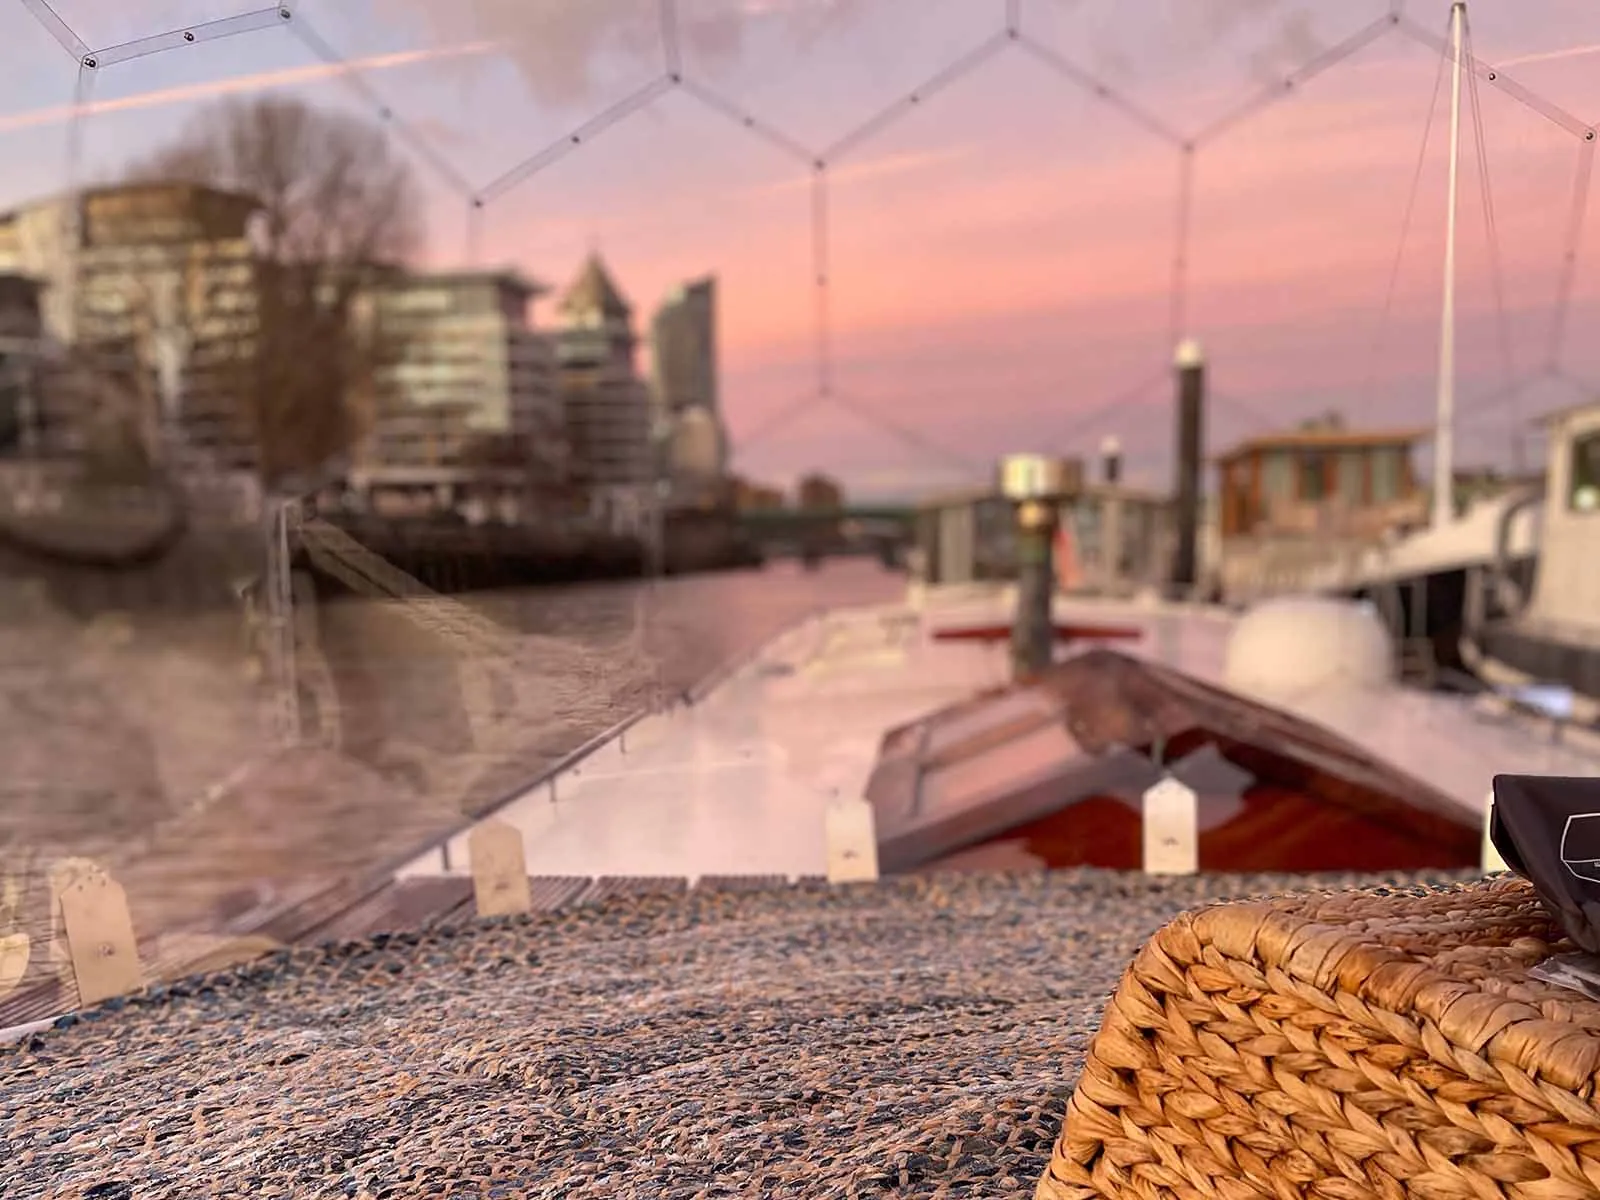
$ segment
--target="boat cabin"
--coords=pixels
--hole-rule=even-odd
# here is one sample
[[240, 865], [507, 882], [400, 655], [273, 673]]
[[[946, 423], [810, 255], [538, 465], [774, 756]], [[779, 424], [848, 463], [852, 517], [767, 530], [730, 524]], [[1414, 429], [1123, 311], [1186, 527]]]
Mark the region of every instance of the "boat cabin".
[[[1085, 480], [1081, 463], [1073, 462], [1069, 472], [1074, 484], [1059, 506], [1060, 531], [1056, 545], [1058, 576], [1065, 591], [1088, 589], [1114, 593], [1163, 582], [1169, 569], [1173, 533], [1171, 500], [1167, 495], [1112, 482]], [[943, 585], [1008, 580], [1016, 576], [1015, 515], [1012, 503], [993, 489], [985, 488], [935, 497], [921, 504], [915, 531], [924, 582]]]
[[1592, 631], [1600, 624], [1600, 573], [1595, 570], [1596, 555], [1600, 553], [1600, 403], [1590, 403], [1555, 412], [1547, 418], [1547, 484], [1541, 523], [1539, 565], [1527, 615], [1535, 624]]
[[1335, 416], [1291, 430], [1248, 440], [1217, 458], [1219, 477], [1219, 530], [1222, 540], [1269, 535], [1349, 535], [1374, 538], [1389, 530], [1425, 520], [1427, 496], [1415, 473], [1411, 449], [1429, 435], [1426, 429], [1362, 430], [1347, 429]]
[[1202, 871], [1367, 871], [1471, 868], [1479, 861], [1482, 833], [1474, 817], [1428, 783], [1392, 767], [1327, 728], [1152, 662], [1108, 649], [1092, 649], [1053, 667], [1040, 677], [964, 700], [888, 733], [866, 791], [875, 811], [880, 869], [886, 873], [950, 870], [1027, 870], [1083, 866], [1136, 871], [1143, 861], [1142, 795], [1167, 774], [1187, 784], [1198, 796], [1198, 864]]

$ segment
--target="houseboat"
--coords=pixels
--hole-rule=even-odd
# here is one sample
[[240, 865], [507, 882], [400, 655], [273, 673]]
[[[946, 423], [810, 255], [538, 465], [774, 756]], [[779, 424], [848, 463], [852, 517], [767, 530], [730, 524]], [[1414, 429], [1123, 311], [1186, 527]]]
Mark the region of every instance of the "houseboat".
[[1428, 685], [1463, 674], [1468, 668], [1460, 649], [1470, 586], [1496, 561], [1506, 578], [1524, 587], [1531, 576], [1538, 543], [1538, 515], [1526, 501], [1530, 485], [1490, 478], [1461, 479], [1458, 517], [1444, 526], [1430, 524], [1430, 497], [1415, 469], [1414, 452], [1432, 433], [1427, 429], [1365, 430], [1347, 428], [1335, 417], [1245, 442], [1218, 458], [1218, 569], [1222, 594], [1232, 603], [1247, 603], [1272, 595], [1307, 593], [1341, 596], [1373, 604], [1399, 646], [1408, 679]]
[[[1503, 508], [1490, 563], [1473, 569], [1462, 649], [1469, 664], [1489, 682], [1517, 691], [1554, 686], [1558, 704], [1586, 723], [1600, 719], [1600, 534], [1600, 402], [1566, 408], [1545, 418], [1547, 437], [1546, 487], [1525, 490]], [[1513, 533], [1516, 523], [1532, 520], [1540, 527], [1537, 568], [1522, 570]]]
[[1414, 468], [1413, 449], [1429, 432], [1423, 429], [1381, 430], [1348, 429], [1336, 414], [1290, 430], [1249, 439], [1216, 458], [1220, 585], [1226, 595], [1239, 602], [1298, 589], [1311, 579], [1339, 568], [1352, 572], [1387, 540], [1424, 525], [1427, 517], [1427, 497]]

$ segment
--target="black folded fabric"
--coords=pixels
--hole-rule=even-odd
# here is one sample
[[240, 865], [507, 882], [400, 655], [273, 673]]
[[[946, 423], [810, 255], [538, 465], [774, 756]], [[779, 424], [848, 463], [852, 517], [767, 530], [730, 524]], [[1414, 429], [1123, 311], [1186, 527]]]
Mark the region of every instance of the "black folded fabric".
[[1490, 839], [1510, 870], [1528, 881], [1571, 940], [1591, 954], [1600, 954], [1600, 778], [1578, 777], [1496, 775], [1492, 783], [1494, 800], [1490, 828]]

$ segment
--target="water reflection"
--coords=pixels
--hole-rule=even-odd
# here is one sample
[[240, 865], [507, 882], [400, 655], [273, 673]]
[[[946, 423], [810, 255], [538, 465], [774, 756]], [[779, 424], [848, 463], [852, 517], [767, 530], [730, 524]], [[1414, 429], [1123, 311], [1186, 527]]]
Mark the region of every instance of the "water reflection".
[[[420, 630], [390, 603], [350, 599], [323, 603], [316, 624], [340, 709], [338, 745], [282, 750], [252, 715], [265, 698], [265, 684], [246, 671], [237, 615], [225, 612], [181, 619], [139, 613], [115, 645], [101, 645], [87, 625], [46, 605], [28, 622], [13, 603], [3, 637], [7, 743], [15, 743], [9, 792], [31, 782], [27, 804], [7, 803], [0, 825], [0, 894], [19, 893], [5, 919], [48, 944], [44, 862], [85, 854], [100, 860], [125, 886], [144, 933], [225, 925], [242, 894], [282, 900], [309, 886], [361, 875], [438, 837], [459, 822], [463, 801], [494, 797], [658, 697], [674, 696], [819, 607], [884, 602], [902, 593], [904, 579], [871, 562], [846, 560], [809, 572], [780, 563], [761, 571], [467, 596], [465, 604], [560, 653], [527, 655], [516, 667], [534, 678], [510, 724], [515, 752], [494, 756], [473, 745], [462, 718], [461, 648]], [[592, 682], [594, 693], [553, 720], [541, 697]], [[630, 644], [637, 662], [594, 663]], [[54, 685], [35, 687], [44, 669]]]

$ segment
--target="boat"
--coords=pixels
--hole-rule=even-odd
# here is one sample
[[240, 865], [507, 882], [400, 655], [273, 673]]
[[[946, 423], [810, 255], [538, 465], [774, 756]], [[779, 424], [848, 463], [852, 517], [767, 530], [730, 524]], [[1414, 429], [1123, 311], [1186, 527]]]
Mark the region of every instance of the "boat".
[[[1044, 670], [1019, 674], [1008, 651], [1019, 586], [1011, 580], [942, 585], [912, 573], [895, 603], [818, 612], [670, 703], [625, 721], [539, 775], [490, 798], [404, 855], [351, 878], [307, 882], [203, 932], [215, 942], [267, 937], [268, 944], [350, 937], [433, 924], [472, 907], [474, 839], [489, 827], [515, 829], [535, 907], [557, 907], [629, 893], [840, 878], [837, 815], [865, 817], [858, 877], [1072, 867], [1190, 872], [1474, 870], [1481, 865], [1490, 779], [1495, 772], [1594, 774], [1600, 741], [1575, 728], [1556, 739], [1547, 716], [1511, 705], [1491, 711], [1468, 696], [1423, 692], [1397, 682], [1394, 646], [1372, 607], [1318, 596], [1271, 599], [1247, 611], [1154, 596], [1054, 595], [1050, 607], [1054, 650]], [[1152, 858], [1150, 795], [1175, 782], [1194, 798], [1176, 828], [1193, 846], [1190, 862], [1164, 867]], [[0, 996], [0, 1027], [23, 1025], [73, 1007], [59, 985]], [[482, 618], [451, 618], [456, 601], [430, 597], [417, 619], [483, 639]], [[162, 949], [162, 970], [180, 974], [183, 963]]]
[[[1292, 430], [1251, 438], [1220, 457], [1216, 572], [1221, 592], [1236, 605], [1296, 591], [1370, 601], [1408, 655], [1408, 676], [1422, 686], [1475, 686], [1460, 648], [1470, 593], [1479, 594], [1491, 569], [1511, 587], [1525, 589], [1533, 577], [1542, 511], [1529, 497], [1542, 496], [1542, 485], [1495, 482], [1496, 490], [1473, 500], [1459, 520], [1437, 528], [1424, 526], [1428, 501], [1408, 456], [1421, 431], [1349, 428], [1328, 419]], [[1309, 476], [1326, 502], [1300, 500]], [[1498, 595], [1484, 592], [1491, 613], [1498, 612]]]
[[[1107, 913], [1185, 908], [1233, 885], [1180, 889], [1172, 878], [1257, 871], [1377, 873], [1409, 888], [1411, 872], [1471, 874], [1495, 864], [1482, 843], [1492, 773], [1593, 774], [1600, 743], [1550, 706], [1493, 705], [1401, 685], [1395, 640], [1377, 604], [1315, 594], [1270, 598], [1240, 610], [1196, 598], [1194, 524], [1178, 529], [1182, 568], [1165, 596], [1118, 575], [1130, 543], [1110, 546], [1102, 595], [1083, 593], [1079, 565], [1028, 559], [1018, 577], [948, 585], [914, 570], [898, 602], [817, 613], [669, 705], [630, 719], [398, 862], [302, 895], [264, 898], [227, 922], [229, 935], [262, 943], [349, 940], [71, 1017], [69, 989], [0, 1001], [0, 1039], [21, 1042], [18, 1092], [37, 1113], [19, 1178], [120, 1196], [135, 1186], [106, 1172], [105, 1145], [143, 1146], [115, 1170], [169, 1179], [283, 1171], [357, 1191], [445, 1190], [469, 1170], [486, 1188], [579, 1196], [682, 1185], [806, 1195], [818, 1185], [885, 1191], [951, 1184], [957, 1169], [987, 1168], [982, 1186], [1015, 1189], [1033, 1154], [1045, 1090], [1024, 1065], [1045, 1052], [1055, 1085], [1089, 1038], [1076, 1015], [1111, 992], [1140, 935], [1103, 926]], [[1175, 977], [1174, 1015], [1204, 1014], [1189, 1039], [1203, 1087], [1208, 1059], [1247, 1046], [1249, 1067], [1289, 1051], [1354, 1092], [1350, 1029], [1375, 1021], [1395, 1041], [1358, 1063], [1409, 1062], [1408, 1103], [1442, 1079], [1417, 1052], [1452, 1052], [1432, 1015], [1419, 1034], [1355, 999], [1343, 1027], [1285, 970], [1241, 1021], [1258, 959], [1230, 976], [1216, 959]], [[1484, 643], [1570, 611], [1577, 555], [1555, 584], [1547, 555], [1524, 611], [1507, 552], [1512, 505], [1496, 520], [1495, 610], [1472, 627]], [[515, 868], [523, 908], [553, 911], [636, 893], [695, 894], [685, 903], [445, 932], [436, 927], [487, 907], [483, 877], [492, 866]], [[447, 600], [409, 591], [322, 529], [320, 548], [343, 568], [467, 637], [490, 639]], [[1242, 1117], [1197, 1091], [1147, 1099], [1131, 1086], [1119, 1093], [1192, 1129], [1206, 1119], [1236, 1140]], [[1489, 1158], [1472, 1130], [1406, 1146], [1419, 1168]], [[1396, 1185], [1389, 1141], [1353, 1103], [1352, 1144]], [[1074, 497], [1005, 495], [986, 497], [1028, 542], [1040, 509]], [[162, 963], [175, 976], [246, 960], [213, 946]], [[1347, 976], [1313, 928], [1295, 953], [1327, 975]], [[1506, 1096], [1535, 1078], [1538, 1101], [1561, 1108], [1562, 1083], [1529, 1070], [1508, 1078]], [[1187, 342], [1179, 356], [1181, 408], [1192, 407], [1199, 347]], [[1475, 1044], [1450, 1065], [1490, 1063], [1484, 1017], [1474, 1009]], [[788, 889], [792, 903], [724, 903], [725, 892]], [[1288, 1167], [1313, 1183], [1333, 1165], [1294, 1149]], [[1117, 872], [1103, 895], [1056, 867]], [[832, 892], [813, 884], [865, 882], [888, 874], [929, 878]], [[141, 1079], [151, 1091], [108, 1111], [102, 1100]], [[283, 1151], [283, 1111], [313, 1147]], [[1463, 985], [1439, 980], [1427, 1003], [1451, 1005]], [[1309, 1077], [1291, 1088], [1317, 1102], [1333, 1085]], [[1286, 1125], [1272, 1103], [1244, 1103], [1249, 1116]], [[993, 953], [1006, 928], [1025, 931], [1014, 954]], [[242, 1134], [216, 1115], [260, 1115]], [[1573, 512], [1600, 508], [1586, 481]], [[499, 865], [482, 848], [516, 846]]]
[[[1060, 1045], [1079, 1046], [1140, 940], [1185, 907], [1251, 890], [1304, 886], [1320, 876], [1237, 874], [1262, 863], [1313, 871], [1365, 867], [1363, 875], [1321, 874], [1331, 888], [1355, 879], [1398, 886], [1477, 873], [1490, 772], [1594, 773], [1593, 751], [1580, 737], [1555, 743], [1535, 718], [1397, 686], [1386, 631], [1367, 607], [1325, 598], [1274, 599], [1247, 613], [1179, 600], [1056, 595], [1050, 609], [1055, 662], [1018, 678], [1002, 636], [1019, 608], [1015, 583], [940, 585], [913, 576], [895, 603], [818, 612], [669, 706], [628, 721], [403, 861], [305, 893], [263, 897], [214, 936], [160, 941], [149, 960], [164, 982], [120, 1011], [116, 1002], [76, 1018], [72, 989], [55, 981], [0, 999], [0, 1042], [20, 1042], [19, 1063], [47, 1055], [61, 1077], [129, 1088], [140, 1072], [174, 1095], [173, 1064], [227, 1044], [256, 1061], [248, 1084], [309, 1106], [367, 1094], [368, 1083], [324, 1058], [381, 1043], [383, 1076], [404, 1086], [519, 1097], [573, 1086], [576, 1108], [537, 1127], [585, 1139], [588, 1164], [621, 1096], [639, 1094], [631, 1066], [600, 1088], [587, 1082], [605, 1044], [634, 1046], [663, 1086], [689, 1088], [709, 1119], [765, 1107], [809, 1130], [819, 1104], [842, 1113], [865, 1172], [908, 1118], [874, 1098], [906, 1089], [910, 1059], [944, 1062], [953, 1082], [914, 1088], [929, 1138], [964, 1137], [961, 1113], [988, 1121], [990, 1098], [972, 1107], [972, 1078], [1001, 1061], [1017, 1135], [995, 1139], [975, 1126], [971, 1170], [1042, 1171], [1061, 1107], [1036, 1103], [1064, 1068]], [[512, 828], [532, 922], [463, 925], [479, 907], [476, 844]], [[1155, 861], [1170, 849], [1151, 837], [1153, 801], [1175, 779], [1195, 796], [1191, 862]], [[566, 1149], [519, 1142], [520, 1177], [500, 1151], [480, 1153], [473, 1166], [531, 1190], [561, 1178]], [[794, 1073], [808, 1057], [849, 1056], [848, 1077], [803, 1095]], [[1049, 1080], [1002, 1046], [1002, 1030], [1049, 1051]], [[417, 1105], [378, 1100], [385, 1113], [429, 1113], [433, 1135], [453, 1147], [430, 1092]], [[778, 1180], [760, 1147], [750, 1164], [714, 1167], [720, 1178]], [[700, 1179], [711, 1161], [692, 1145], [670, 1165], [675, 1178]], [[751, 1070], [745, 1043], [767, 1046], [782, 1065]], [[90, 1168], [83, 1157], [39, 1166], [76, 1180]], [[956, 1156], [940, 1153], [925, 1179], [960, 1176]], [[437, 1191], [463, 1160], [455, 1153], [423, 1181]], [[866, 810], [854, 863], [844, 815]], [[109, 1052], [97, 1047], [128, 1020], [141, 1023]], [[600, 1187], [652, 1168], [638, 1155]], [[185, 1145], [206, 1146], [206, 1123], [188, 1121]], [[477, 1033], [476, 1014], [492, 1014], [495, 1036]], [[1043, 871], [1076, 862], [1122, 869]]]
[[0, 470], [0, 547], [31, 561], [110, 570], [131, 570], [160, 561], [176, 547], [189, 530], [188, 506], [179, 488], [159, 479], [144, 484], [104, 484], [85, 479], [76, 464], [65, 464], [66, 470], [51, 470], [55, 464], [23, 463], [23, 471]]
[[[1443, 275], [1435, 414], [1431, 435], [1434, 452], [1430, 503], [1419, 521], [1396, 513], [1389, 536], [1351, 547], [1319, 530], [1291, 560], [1258, 565], [1229, 581], [1235, 599], [1296, 592], [1346, 596], [1373, 602], [1396, 637], [1414, 645], [1425, 645], [1429, 676], [1436, 666], [1456, 675], [1472, 666], [1457, 645], [1464, 632], [1468, 609], [1483, 600], [1482, 581], [1492, 575], [1501, 589], [1527, 589], [1543, 544], [1540, 506], [1529, 499], [1538, 486], [1511, 486], [1470, 498], [1458, 495], [1455, 453], [1457, 203], [1461, 148], [1461, 88], [1470, 57], [1464, 29], [1444, 49], [1452, 64], [1449, 119]], [[1490, 611], [1500, 595], [1490, 594]]]
[[[1462, 641], [1463, 656], [1475, 671], [1503, 697], [1587, 726], [1600, 722], [1600, 585], [1595, 582], [1594, 565], [1600, 550], [1600, 405], [1588, 402], [1547, 416], [1547, 485], [1542, 491], [1528, 490], [1504, 510], [1496, 534], [1496, 553], [1489, 563], [1475, 569]], [[1538, 562], [1531, 578], [1518, 571], [1508, 532], [1514, 520], [1536, 518], [1542, 530]]]
[[[1439, 832], [1455, 867], [1477, 863], [1491, 773], [1504, 770], [1583, 774], [1594, 770], [1594, 747], [1574, 739], [1554, 743], [1536, 718], [1513, 712], [1488, 713], [1465, 697], [1415, 691], [1391, 682], [1392, 654], [1376, 616], [1360, 606], [1307, 598], [1273, 601], [1244, 616], [1206, 605], [1056, 599], [1054, 615], [1081, 643], [1116, 642], [1068, 656], [1036, 683], [1013, 682], [1002, 646], [946, 634], [1010, 618], [1006, 586], [916, 589], [903, 604], [821, 614], [763, 648], [697, 700], [632, 722], [559, 772], [483, 815], [520, 830], [529, 874], [541, 877], [684, 879], [742, 875], [795, 878], [828, 874], [827, 811], [837, 800], [864, 797], [873, 809], [883, 870], [972, 869], [995, 861], [994, 842], [1084, 800], [1119, 802], [1117, 824], [1138, 828], [1138, 797], [1168, 772], [1148, 751], [1162, 737], [1177, 761], [1209, 746], [1211, 765], [1263, 778], [1241, 788], [1245, 808], [1294, 797], [1274, 820], [1292, 824], [1332, 804], [1331, 824], [1362, 820]], [[1120, 849], [1093, 848], [1102, 821], [1085, 815], [1085, 845], [1044, 853], [1009, 847], [1002, 856], [1010, 867], [1092, 865], [1138, 868], [1122, 828]], [[399, 884], [469, 873], [471, 823], [395, 870]], [[1081, 722], [1165, 707], [1154, 729], [1120, 738], [1084, 735]], [[957, 821], [930, 841], [906, 840], [912, 792]], [[1304, 870], [1384, 866], [1344, 856], [1349, 840], [1324, 838]], [[1328, 639], [1324, 651], [1283, 659], [1285, 637], [1302, 644], [1319, 623]], [[1207, 800], [1237, 801], [1200, 782]], [[1248, 860], [1221, 854], [1214, 869]]]
[[[426, 842], [367, 873], [270, 898], [206, 934], [279, 943], [360, 936], [442, 922], [473, 905], [475, 849], [486, 836], [509, 837], [533, 907], [562, 907], [622, 894], [936, 873], [1092, 868], [1160, 874], [1462, 872], [1493, 864], [1483, 836], [1494, 773], [1594, 775], [1600, 739], [1551, 710], [1403, 686], [1396, 644], [1375, 605], [1329, 596], [1272, 597], [1242, 610], [1203, 601], [1194, 585], [1157, 589], [1066, 553], [1058, 572], [1044, 548], [1076, 545], [1075, 509], [1122, 502], [1113, 485], [1085, 485], [1075, 465], [1028, 454], [1002, 463], [992, 493], [969, 498], [1004, 547], [924, 528], [939, 554], [913, 553], [900, 600], [816, 613], [684, 695], [622, 724], [544, 772], [478, 804]], [[502, 687], [517, 670], [517, 636], [405, 575], [313, 515], [283, 520], [315, 560], [474, 657], [461, 699], [474, 737], [505, 740], [527, 723]], [[54, 980], [0, 998], [0, 1027], [26, 1025], [72, 1005], [71, 993]], [[1125, 546], [1098, 545], [1106, 562], [1145, 573], [1163, 542], [1144, 519], [1111, 522]], [[286, 711], [286, 752], [339, 754], [339, 720], [311, 721]], [[1175, 358], [1177, 410], [1191, 415], [1203, 397], [1204, 354], [1188, 340]], [[290, 708], [304, 705], [305, 656], [317, 639], [298, 634], [280, 647], [295, 670], [274, 671]], [[1201, 513], [1192, 503], [1175, 535], [1193, 570]], [[162, 970], [182, 974], [184, 960], [161, 950]], [[295, 629], [314, 626], [314, 612], [296, 612]], [[997, 578], [974, 580], [980, 558]]]

